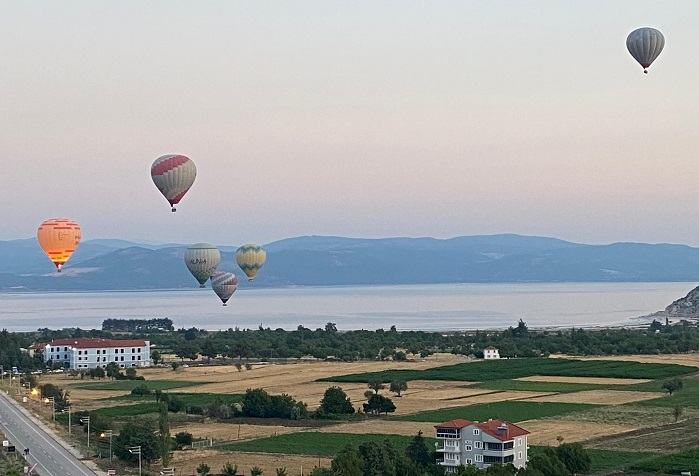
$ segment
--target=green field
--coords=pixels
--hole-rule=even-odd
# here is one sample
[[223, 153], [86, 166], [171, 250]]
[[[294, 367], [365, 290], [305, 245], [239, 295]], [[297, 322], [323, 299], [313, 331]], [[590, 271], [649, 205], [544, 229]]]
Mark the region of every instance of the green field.
[[[168, 396], [172, 397], [176, 397], [183, 401], [186, 406], [198, 406], [202, 407], [210, 405], [217, 399], [226, 404], [242, 403], [243, 399], [243, 395], [239, 394], [225, 394], [203, 393], [189, 393], [167, 392]], [[111, 400], [116, 401], [139, 401], [137, 402], [155, 401], [155, 397], [153, 394], [149, 395], [133, 395], [129, 394], [105, 399], [103, 400], [107, 401]]]
[[101, 391], [113, 391], [117, 390], [130, 391], [134, 388], [141, 385], [145, 385], [152, 390], [158, 389], [163, 390], [193, 386], [203, 385], [208, 382], [193, 382], [187, 381], [165, 380], [116, 380], [114, 381], [103, 381], [87, 383], [81, 383], [77, 385], [72, 385], [68, 388]]
[[375, 380], [386, 382], [397, 380], [434, 380], [479, 382], [520, 378], [534, 375], [553, 376], [648, 379], [654, 380], [696, 373], [698, 368], [674, 364], [643, 363], [622, 361], [592, 360], [587, 361], [568, 359], [529, 358], [525, 359], [505, 359], [465, 363], [423, 370], [393, 370], [346, 375], [326, 378], [318, 381], [339, 382], [367, 382]]
[[[656, 453], [633, 451], [617, 451], [597, 449], [585, 449], [590, 456], [591, 460], [591, 474], [610, 471], [610, 470], [623, 468], [635, 463], [649, 459], [657, 456]], [[530, 459], [545, 450], [546, 446], [531, 446], [528, 455]]]
[[[307, 432], [296, 433], [226, 444], [216, 448], [221, 450], [292, 454], [298, 454], [328, 456], [335, 456], [344, 446], [351, 445], [356, 447], [363, 443], [390, 441], [398, 452], [403, 453], [413, 437], [396, 435], [374, 434], [355, 434]], [[432, 448], [436, 440], [432, 438], [424, 438], [428, 448]]]
[[503, 401], [491, 403], [428, 411], [413, 414], [394, 417], [390, 417], [391, 420], [426, 422], [442, 422], [457, 419], [463, 419], [475, 421], [486, 421], [492, 418], [512, 422], [519, 422], [527, 420], [558, 416], [588, 410], [599, 406], [586, 404], [542, 402], [510, 401]]
[[631, 468], [635, 470], [654, 472], [659, 472], [667, 474], [678, 474], [683, 471], [690, 471], [694, 474], [699, 473], [699, 450], [694, 449], [678, 453], [660, 456], [649, 460], [634, 464]]
[[607, 385], [571, 383], [565, 382], [544, 382], [513, 380], [491, 380], [467, 386], [469, 388], [479, 388], [495, 390], [522, 391], [567, 393], [590, 390], [607, 389], [611, 387]]
[[153, 413], [159, 413], [159, 404], [154, 401], [150, 403], [142, 403], [131, 405], [127, 405], [107, 407], [92, 411], [91, 414], [97, 414], [102, 417], [112, 419], [116, 419]]
[[670, 396], [667, 391], [661, 388], [664, 380], [660, 380], [632, 386], [634, 390], [639, 388], [650, 391], [664, 392], [666, 395], [660, 398], [639, 402], [640, 405], [649, 406], [674, 407], [677, 406], [692, 408], [699, 408], [699, 379], [689, 378], [683, 378], [683, 389], [674, 393]]

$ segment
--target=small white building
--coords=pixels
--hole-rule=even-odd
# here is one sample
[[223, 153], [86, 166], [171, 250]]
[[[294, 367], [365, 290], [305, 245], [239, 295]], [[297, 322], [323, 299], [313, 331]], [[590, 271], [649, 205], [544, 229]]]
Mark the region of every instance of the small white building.
[[150, 350], [150, 340], [121, 340], [94, 338], [69, 338], [67, 339], [57, 339], [48, 343], [32, 345], [33, 350], [42, 352], [44, 362], [52, 361], [61, 363], [65, 369], [87, 369], [99, 367], [105, 367], [111, 362], [115, 362], [121, 367], [145, 367], [151, 365]]
[[447, 473], [456, 472], [459, 466], [474, 465], [482, 470], [495, 463], [512, 464], [517, 468], [526, 466], [528, 459], [528, 445], [527, 436], [529, 432], [519, 426], [499, 420], [491, 420], [481, 423], [460, 419], [456, 419], [436, 425], [437, 450], [437, 464], [441, 465]]
[[484, 358], [485, 359], [500, 359], [499, 351], [498, 348], [497, 348], [493, 346], [489, 346], [483, 350]]

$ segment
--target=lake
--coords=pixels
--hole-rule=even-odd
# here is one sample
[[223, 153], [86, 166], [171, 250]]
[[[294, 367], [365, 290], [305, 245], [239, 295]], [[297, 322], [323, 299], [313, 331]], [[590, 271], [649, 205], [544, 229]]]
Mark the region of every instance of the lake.
[[586, 327], [634, 325], [645, 322], [634, 318], [660, 310], [695, 287], [697, 283], [555, 283], [551, 284], [454, 284], [375, 286], [302, 287], [238, 290], [224, 308], [210, 288], [202, 289], [162, 291], [67, 293], [0, 293], [0, 327], [13, 331], [29, 331], [45, 327], [56, 329], [67, 327], [100, 328], [103, 320], [109, 318], [142, 318], [169, 317], [177, 328], [192, 326], [212, 330], [235, 328], [256, 328], [260, 325], [272, 328], [294, 329], [301, 325], [313, 329], [324, 326], [327, 322], [335, 322], [339, 330], [390, 328], [394, 324], [398, 330], [417, 330], [440, 331], [468, 329], [491, 329], [515, 326], [521, 318], [531, 327]]

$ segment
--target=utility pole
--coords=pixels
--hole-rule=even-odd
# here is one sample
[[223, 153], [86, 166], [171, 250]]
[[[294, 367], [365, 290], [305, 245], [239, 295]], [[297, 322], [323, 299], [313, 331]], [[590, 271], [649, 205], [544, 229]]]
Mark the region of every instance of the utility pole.
[[104, 438], [108, 437], [109, 439], [109, 456], [110, 462], [111, 464], [112, 458], [112, 443], [113, 431], [111, 430], [105, 430], [104, 432], [100, 434], [100, 437]]
[[138, 455], [139, 465], [139, 476], [143, 475], [142, 474], [141, 457], [141, 446], [139, 445], [140, 446], [131, 447], [130, 446], [129, 451], [131, 454]]
[[52, 418], [55, 423], [55, 397], [48, 397], [43, 401], [46, 403], [51, 403], [52, 407]]
[[80, 421], [87, 424], [87, 446], [89, 449], [90, 445], [90, 418], [91, 417], [88, 416], [80, 418]]

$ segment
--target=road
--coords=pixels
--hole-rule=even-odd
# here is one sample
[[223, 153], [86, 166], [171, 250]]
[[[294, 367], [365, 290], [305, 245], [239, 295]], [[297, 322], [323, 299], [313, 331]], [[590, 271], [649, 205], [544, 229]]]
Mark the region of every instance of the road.
[[43, 476], [98, 476], [95, 472], [86, 466], [77, 458], [63, 447], [52, 435], [19, 410], [4, 392], [0, 390], [0, 428], [12, 444], [16, 446], [18, 453], [27, 448], [31, 449], [27, 459], [30, 467], [37, 463], [33, 473]]

